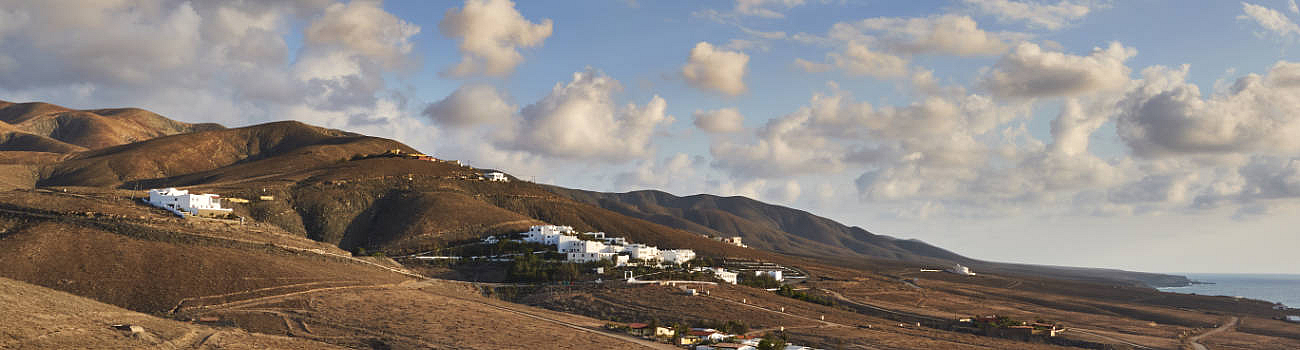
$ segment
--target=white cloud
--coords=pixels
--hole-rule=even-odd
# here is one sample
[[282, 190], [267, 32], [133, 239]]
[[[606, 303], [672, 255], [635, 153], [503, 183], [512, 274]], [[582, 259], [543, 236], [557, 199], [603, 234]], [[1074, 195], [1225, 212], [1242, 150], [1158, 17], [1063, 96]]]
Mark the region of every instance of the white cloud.
[[459, 47], [462, 53], [462, 61], [444, 73], [454, 76], [465, 76], [481, 73], [491, 76], [505, 76], [524, 60], [517, 48], [538, 46], [552, 34], [552, 21], [546, 18], [539, 23], [532, 23], [521, 15], [510, 0], [466, 0], [463, 8], [454, 8], [447, 11], [438, 26], [443, 35], [461, 40]]
[[806, 72], [813, 73], [820, 73], [827, 72], [834, 68], [831, 64], [814, 62], [810, 61], [800, 58], [795, 58], [794, 65], [798, 68]]
[[439, 124], [454, 127], [465, 127], [483, 123], [488, 124], [495, 124], [510, 120], [518, 107], [508, 102], [497, 89], [489, 85], [472, 84], [462, 86], [440, 101], [431, 104], [424, 109], [423, 114]]
[[995, 16], [999, 21], [1008, 22], [1026, 22], [1030, 27], [1057, 30], [1089, 14], [1094, 6], [1091, 1], [1063, 1], [1053, 4], [1046, 4], [1034, 1], [994, 0], [963, 0], [981, 12]]
[[593, 68], [573, 73], [571, 81], [556, 83], [548, 94], [537, 101], [519, 109], [510, 103], [493, 87], [472, 84], [463, 86], [442, 100], [428, 106], [424, 113], [440, 125], [454, 128], [457, 134], [466, 136], [455, 142], [472, 143], [473, 147], [449, 144], [459, 152], [484, 157], [492, 166], [517, 166], [525, 170], [547, 161], [563, 160], [580, 161], [585, 164], [600, 163], [621, 163], [651, 156], [655, 153], [650, 141], [660, 128], [673, 122], [674, 118], [666, 113], [667, 101], [656, 95], [643, 105], [625, 104], [620, 106], [615, 97], [623, 88], [617, 80]]
[[1089, 56], [1079, 56], [1045, 50], [1033, 43], [1021, 43], [1013, 51], [1002, 57], [989, 73], [982, 77], [980, 84], [996, 95], [1002, 97], [1037, 97], [1068, 96], [1122, 88], [1129, 82], [1130, 69], [1125, 65], [1125, 61], [1137, 54], [1136, 49], [1125, 47], [1116, 41], [1105, 48], [1095, 48]]
[[402, 66], [412, 48], [409, 38], [420, 31], [420, 27], [404, 21], [383, 10], [380, 1], [354, 0], [348, 4], [336, 3], [325, 9], [325, 13], [306, 28], [304, 35], [305, 40], [312, 44], [325, 45], [338, 45], [376, 60], [389, 67]]
[[855, 101], [832, 84], [833, 94], [814, 94], [808, 105], [790, 114], [771, 120], [756, 132], [752, 143], [740, 143], [722, 139], [711, 146], [715, 167], [741, 177], [775, 178], [807, 174], [829, 174], [841, 171], [851, 164], [879, 166], [898, 161], [905, 161], [936, 167], [949, 168], [975, 165], [984, 162], [986, 149], [976, 138], [993, 130], [995, 126], [1024, 115], [1023, 111], [996, 106], [986, 97], [977, 95], [927, 98], [902, 107], [889, 106], [877, 108], [868, 103]]
[[1294, 0], [1289, 0], [1289, 10], [1293, 13], [1295, 13], [1300, 14], [1300, 5], [1297, 5], [1297, 2]]
[[832, 26], [829, 34], [830, 38], [848, 42], [872, 43], [885, 48], [892, 52], [907, 54], [932, 54], [965, 56], [994, 55], [1005, 52], [1009, 45], [1006, 40], [1018, 37], [1018, 35], [990, 33], [978, 28], [977, 23], [969, 17], [949, 14], [939, 16], [910, 18], [890, 17], [881, 17], [865, 19], [857, 22], [840, 22]]
[[[377, 2], [357, 1], [345, 5], [332, 1], [270, 2], [194, 2], [170, 0], [128, 2], [12, 2], [0, 16], [24, 19], [5, 22], [0, 48], [9, 66], [22, 67], [0, 75], [0, 94], [79, 106], [139, 106], [177, 119], [241, 125], [296, 117], [333, 128], [365, 124], [394, 115], [392, 106], [402, 106], [404, 98], [387, 88], [384, 74], [405, 71], [419, 63], [406, 57], [414, 50], [409, 39], [421, 29], [383, 11]], [[296, 54], [291, 55], [285, 37], [301, 34], [304, 39]]]
[[[1283, 37], [1288, 37], [1293, 34], [1300, 34], [1300, 26], [1293, 22], [1285, 15], [1279, 11], [1269, 8], [1253, 4], [1242, 2], [1243, 10], [1244, 14], [1236, 18], [1243, 20], [1251, 20], [1273, 33]], [[1290, 5], [1295, 9], [1295, 4], [1293, 1]]]
[[1068, 155], [1078, 155], [1088, 152], [1090, 137], [1104, 122], [1108, 121], [1109, 115], [1097, 113], [1089, 114], [1078, 99], [1069, 99], [1064, 102], [1061, 112], [1051, 125], [1051, 133], [1053, 137], [1053, 143], [1048, 147], [1053, 151]]
[[742, 52], [717, 48], [706, 42], [699, 42], [690, 52], [687, 63], [682, 67], [682, 76], [692, 85], [703, 90], [713, 90], [734, 96], [745, 92], [746, 88], [744, 77], [748, 71], [749, 56]]
[[1158, 66], [1144, 70], [1142, 83], [1127, 95], [1120, 105], [1122, 109], [1118, 121], [1118, 132], [1125, 143], [1139, 156], [1156, 157], [1184, 154], [1283, 153], [1300, 151], [1300, 118], [1294, 111], [1300, 110], [1300, 63], [1278, 61], [1265, 76], [1252, 74], [1239, 78], [1227, 93], [1203, 97], [1196, 85], [1185, 82], [1189, 67], [1185, 66], [1177, 70]]
[[619, 173], [614, 180], [615, 187], [624, 190], [629, 190], [649, 188], [663, 190], [667, 190], [667, 187], [680, 185], [673, 182], [690, 181], [697, 175], [694, 168], [704, 160], [694, 158], [683, 153], [678, 153], [655, 162], [651, 160], [642, 160], [637, 168], [631, 171]]
[[722, 108], [724, 109], [711, 110], [707, 111], [703, 110], [697, 110], [694, 114], [695, 119], [694, 124], [696, 127], [707, 132], [716, 133], [732, 133], [742, 131], [744, 119], [743, 115], [736, 108]]
[[782, 18], [785, 16], [780, 11], [803, 5], [806, 0], [736, 0], [736, 4], [733, 11], [734, 12], [741, 15], [762, 17], [765, 18]]
[[[834, 52], [827, 55], [829, 61], [836, 67], [850, 74], [860, 76], [870, 76], [878, 78], [894, 78], [906, 75], [907, 71], [907, 61], [900, 57], [871, 50], [867, 46], [854, 42], [847, 44], [842, 52]], [[803, 69], [811, 71], [822, 67], [810, 64], [803, 64]]]
[[947, 14], [928, 17], [884, 17], [870, 18], [854, 22], [841, 22], [833, 24], [826, 37], [817, 37], [804, 34], [795, 35], [795, 40], [803, 42], [836, 47], [839, 51], [829, 52], [825, 63], [811, 61], [800, 58], [795, 59], [795, 66], [807, 72], [823, 72], [835, 67], [855, 76], [869, 76], [877, 78], [899, 78], [907, 75], [910, 56], [918, 55], [945, 55], [968, 56], [993, 55], [1005, 52], [1012, 42], [1022, 40], [1028, 36], [1017, 33], [993, 33], [981, 30], [971, 17]]

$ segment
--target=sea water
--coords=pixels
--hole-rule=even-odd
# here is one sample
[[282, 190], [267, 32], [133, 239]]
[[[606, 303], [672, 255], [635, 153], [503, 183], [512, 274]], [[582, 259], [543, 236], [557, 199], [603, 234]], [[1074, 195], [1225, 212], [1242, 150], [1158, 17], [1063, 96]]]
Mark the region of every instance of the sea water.
[[1292, 308], [1300, 308], [1300, 275], [1280, 274], [1212, 274], [1182, 273], [1192, 281], [1209, 282], [1214, 284], [1195, 284], [1190, 286], [1180, 287], [1158, 288], [1162, 291], [1181, 293], [1192, 293], [1200, 295], [1209, 295], [1242, 297], [1280, 303]]

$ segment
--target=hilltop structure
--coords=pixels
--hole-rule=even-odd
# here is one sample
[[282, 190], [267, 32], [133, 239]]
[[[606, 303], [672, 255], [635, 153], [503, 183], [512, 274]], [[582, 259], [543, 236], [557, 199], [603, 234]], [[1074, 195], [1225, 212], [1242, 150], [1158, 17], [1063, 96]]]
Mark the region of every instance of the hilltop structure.
[[488, 172], [484, 174], [486, 180], [494, 182], [509, 182], [509, 178], [503, 173], [499, 172]]
[[232, 213], [232, 208], [222, 208], [220, 204], [220, 196], [215, 194], [191, 194], [186, 190], [181, 190], [174, 188], [167, 188], [163, 189], [150, 189], [148, 202], [152, 205], [165, 209], [182, 216], [189, 215], [203, 217], [224, 217]]
[[961, 275], [972, 276], [976, 274], [970, 270], [970, 268], [960, 264], [956, 264], [951, 268], [946, 271], [948, 272]]

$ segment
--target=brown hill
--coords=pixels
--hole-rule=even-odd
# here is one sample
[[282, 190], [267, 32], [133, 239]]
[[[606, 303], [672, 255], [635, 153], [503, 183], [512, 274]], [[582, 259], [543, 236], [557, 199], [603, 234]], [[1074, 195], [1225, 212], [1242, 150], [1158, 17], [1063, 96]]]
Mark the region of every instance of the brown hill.
[[[94, 149], [141, 141], [163, 136], [206, 130], [222, 129], [220, 125], [207, 123], [203, 124], [192, 124], [175, 121], [145, 110], [132, 108], [88, 110], [75, 110], [55, 105], [37, 102], [25, 103], [13, 103], [0, 101], [0, 121], [9, 124], [16, 129], [31, 134], [48, 138], [87, 149]], [[23, 149], [27, 150], [52, 151], [44, 149]]]
[[129, 182], [138, 182], [145, 186], [156, 184], [187, 184], [208, 183], [223, 178], [245, 178], [271, 174], [281, 174], [292, 171], [346, 160], [359, 154], [375, 154], [398, 148], [409, 153], [412, 149], [395, 141], [311, 126], [298, 122], [276, 122], [240, 128], [214, 130], [167, 136], [129, 144], [104, 148], [75, 154], [69, 159], [50, 167], [39, 185], [44, 186], [74, 185], [79, 186], [120, 186]]

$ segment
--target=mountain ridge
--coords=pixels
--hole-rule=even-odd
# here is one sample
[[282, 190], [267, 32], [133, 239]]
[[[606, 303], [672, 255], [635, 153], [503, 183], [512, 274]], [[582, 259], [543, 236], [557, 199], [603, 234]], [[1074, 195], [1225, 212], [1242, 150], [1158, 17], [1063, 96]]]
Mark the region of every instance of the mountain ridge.
[[871, 258], [897, 260], [925, 264], [961, 264], [981, 270], [1008, 273], [1053, 276], [1088, 281], [1115, 281], [1152, 287], [1183, 286], [1191, 282], [1184, 276], [1127, 271], [1115, 269], [1075, 267], [993, 262], [970, 258], [916, 239], [903, 239], [877, 234], [856, 226], [848, 226], [803, 210], [770, 204], [741, 196], [724, 197], [706, 194], [679, 196], [656, 190], [644, 190], [619, 193], [607, 193], [548, 186], [549, 190], [576, 200], [672, 227], [710, 236], [740, 236], [745, 243], [755, 247], [806, 257]]

